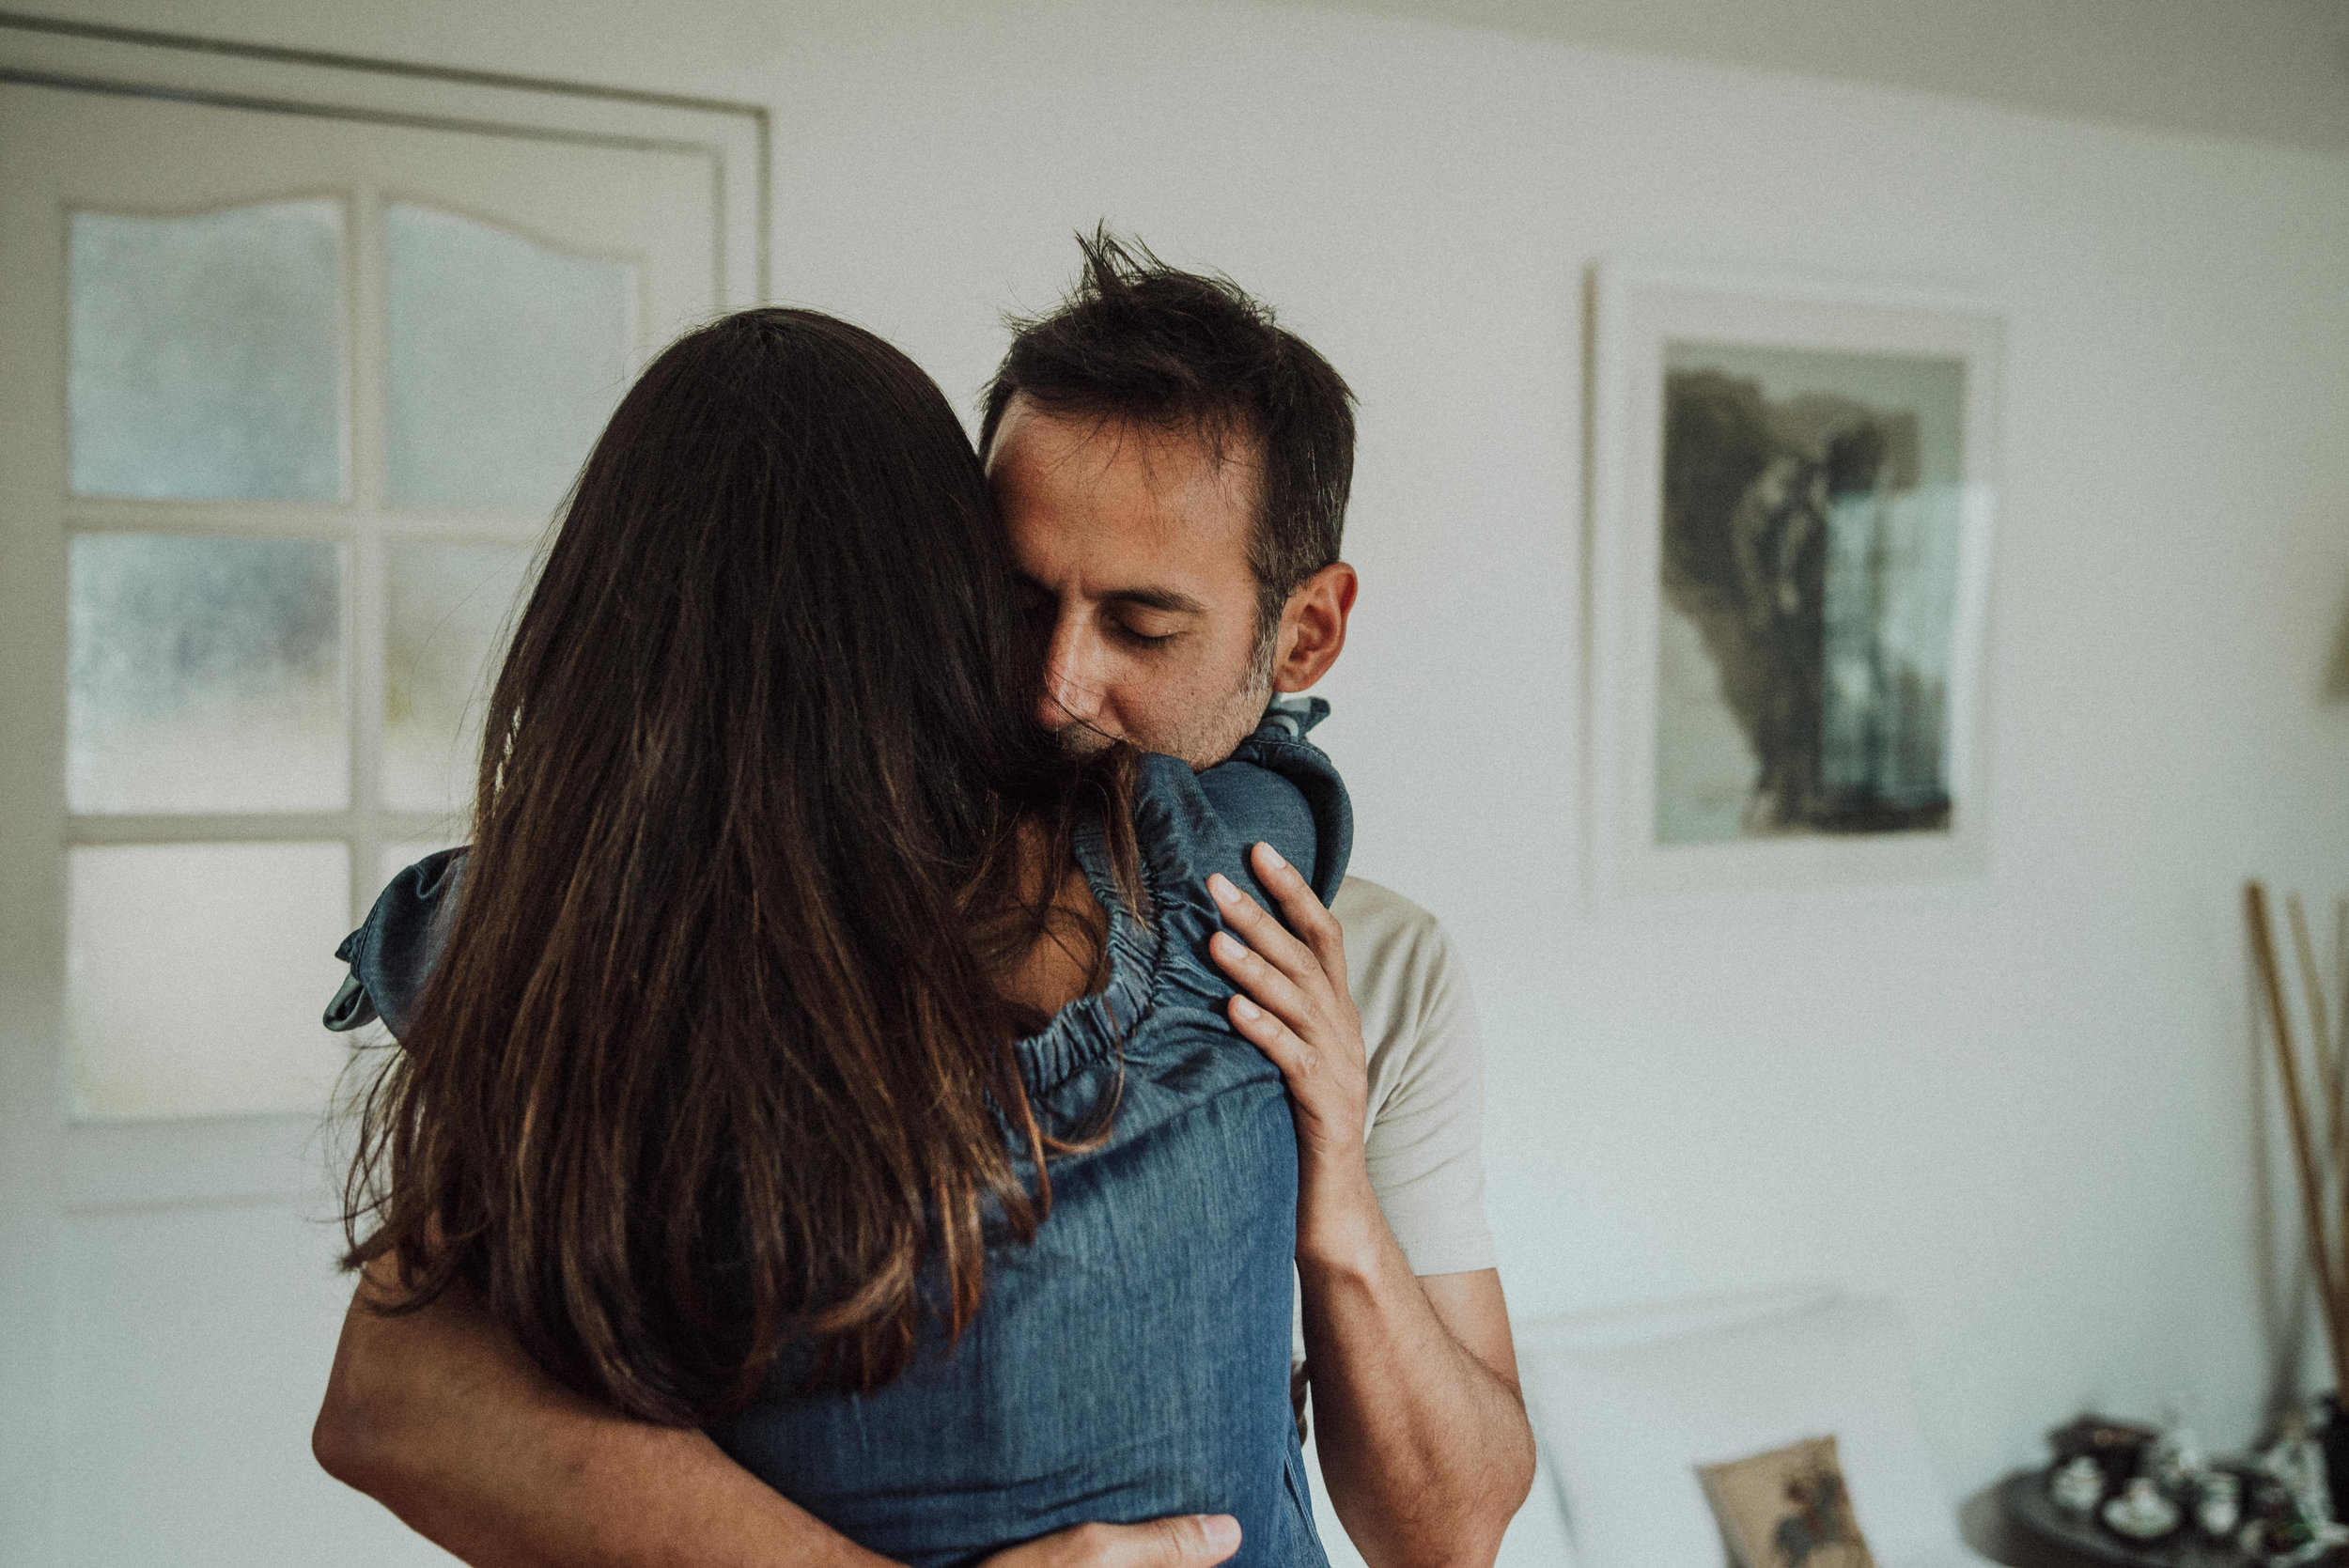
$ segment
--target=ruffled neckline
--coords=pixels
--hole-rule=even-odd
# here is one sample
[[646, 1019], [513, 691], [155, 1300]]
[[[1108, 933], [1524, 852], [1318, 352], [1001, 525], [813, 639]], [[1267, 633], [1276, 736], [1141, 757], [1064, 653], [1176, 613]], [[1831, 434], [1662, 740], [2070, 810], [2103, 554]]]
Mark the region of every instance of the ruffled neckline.
[[1205, 891], [1190, 888], [1176, 862], [1174, 817], [1154, 785], [1149, 764], [1159, 759], [1147, 759], [1133, 797], [1142, 883], [1151, 909], [1146, 922], [1125, 905], [1114, 885], [1104, 821], [1097, 811], [1086, 814], [1077, 825], [1072, 848], [1092, 892], [1111, 918], [1107, 942], [1110, 976], [1101, 989], [1066, 1004], [1043, 1030], [1018, 1042], [1014, 1048], [1028, 1093], [1042, 1096], [1083, 1069], [1110, 1057], [1159, 1005], [1168, 982], [1173, 956], [1169, 924], [1182, 907], [1198, 904]]

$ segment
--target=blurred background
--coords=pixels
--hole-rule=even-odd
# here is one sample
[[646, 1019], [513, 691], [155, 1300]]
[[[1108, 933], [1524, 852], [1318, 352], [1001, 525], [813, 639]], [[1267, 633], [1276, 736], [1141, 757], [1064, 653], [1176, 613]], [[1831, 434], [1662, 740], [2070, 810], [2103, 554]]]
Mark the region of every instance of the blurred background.
[[[319, 1113], [346, 1053], [315, 1021], [340, 972], [331, 955], [390, 870], [461, 835], [478, 687], [551, 511], [629, 374], [685, 322], [763, 298], [839, 313], [901, 344], [972, 413], [1013, 312], [1048, 306], [1075, 266], [1072, 232], [1106, 218], [1179, 265], [1225, 271], [1330, 357], [1361, 397], [1361, 452], [1346, 547], [1363, 589], [1323, 730], [1359, 813], [1355, 868], [1434, 909], [1467, 954], [1486, 1027], [1488, 1209], [1517, 1317], [1816, 1281], [1896, 1299], [1912, 1326], [1918, 1411], [1941, 1469], [1965, 1491], [2041, 1456], [2041, 1434], [2083, 1406], [2189, 1417], [2218, 1446], [2249, 1441], [2313, 1344], [2262, 1072], [2235, 894], [2247, 874], [2331, 900], [2349, 881], [2349, 7], [2335, 0], [1366, 0], [1358, 4], [439, 0], [86, 0], [0, 29], [0, 1561], [424, 1562], [438, 1554], [313, 1467], [305, 1445], [344, 1301]], [[1966, 294], [2002, 317], [1997, 526], [1983, 660], [1980, 865], [1950, 876], [1618, 897], [1593, 876], [1590, 279], [1600, 263], [1672, 264]]]

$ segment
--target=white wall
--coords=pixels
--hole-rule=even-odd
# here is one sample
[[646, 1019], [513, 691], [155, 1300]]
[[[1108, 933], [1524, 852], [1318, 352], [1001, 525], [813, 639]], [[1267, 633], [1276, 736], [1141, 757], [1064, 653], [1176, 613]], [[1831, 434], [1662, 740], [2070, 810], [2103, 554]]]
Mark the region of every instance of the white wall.
[[[1490, 1207], [1517, 1312], [1825, 1277], [1899, 1296], [1919, 1326], [1928, 1422], [1953, 1480], [1970, 1486], [2036, 1454], [2038, 1435], [2088, 1402], [2141, 1413], [2181, 1398], [2220, 1444], [2249, 1436], [2268, 1354], [2255, 1277], [2252, 1086], [2234, 887], [2251, 870], [2326, 894], [2349, 885], [2349, 708], [2319, 696], [2349, 578], [2349, 163], [2301, 151], [2041, 118], [1939, 99], [1332, 12], [1178, 4], [1021, 8], [979, 23], [958, 5], [415, 6], [89, 0], [85, 14], [279, 41], [764, 98], [778, 114], [777, 295], [857, 318], [899, 340], [967, 401], [1000, 349], [999, 309], [1047, 304], [1075, 256], [1067, 233], [1106, 214], [1177, 259], [1226, 268], [1329, 353], [1361, 395], [1362, 444], [1347, 551], [1365, 584], [1326, 738], [1356, 790], [1359, 867], [1440, 912], [1471, 959], [1488, 1030]], [[2010, 303], [2006, 496], [1993, 648], [1994, 863], [1982, 879], [1829, 897], [1744, 898], [1592, 912], [1581, 902], [1579, 511], [1583, 268], [1599, 256], [1670, 257], [1971, 288]]]
[[2349, 0], [1301, 0], [1336, 8], [1498, 27], [1577, 42], [1888, 85], [2047, 112], [2161, 125], [2176, 130], [2253, 136], [2339, 153], [2349, 150]]

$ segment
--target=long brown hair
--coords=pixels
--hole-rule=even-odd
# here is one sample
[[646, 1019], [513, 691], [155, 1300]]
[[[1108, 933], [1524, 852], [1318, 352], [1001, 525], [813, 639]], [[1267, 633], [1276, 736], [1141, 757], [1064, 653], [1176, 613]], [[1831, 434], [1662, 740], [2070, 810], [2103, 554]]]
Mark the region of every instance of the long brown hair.
[[988, 1236], [1031, 1237], [1050, 1203], [1047, 1151], [1011, 1046], [1042, 1021], [1005, 996], [1003, 977], [1036, 939], [1081, 940], [1098, 977], [1101, 929], [1061, 930], [1050, 901], [1071, 874], [1073, 820], [1089, 800], [1103, 809], [1122, 882], [1134, 889], [1129, 755], [1089, 764], [1067, 757], [1033, 718], [1036, 653], [978, 461], [943, 396], [914, 364], [874, 335], [812, 312], [763, 309], [731, 316], [672, 345], [628, 393], [583, 470], [492, 692], [460, 908], [408, 1033], [363, 1098], [346, 1205], [350, 1267], [388, 1259], [400, 1280], [388, 1310], [413, 1310], [461, 1283], [559, 1380], [644, 1420], [697, 1423], [747, 1401], [783, 1343], [808, 1336], [823, 1376], [871, 1389], [903, 1370], [929, 1309], [957, 1333], [979, 1304]]

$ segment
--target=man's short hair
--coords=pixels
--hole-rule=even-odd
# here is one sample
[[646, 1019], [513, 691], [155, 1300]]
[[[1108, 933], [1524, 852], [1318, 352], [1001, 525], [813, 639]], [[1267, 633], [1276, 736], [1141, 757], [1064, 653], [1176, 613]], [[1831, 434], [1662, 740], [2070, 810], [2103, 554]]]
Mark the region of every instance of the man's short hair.
[[1226, 278], [1184, 272], [1162, 263], [1139, 241], [1116, 239], [1103, 225], [1092, 236], [1078, 235], [1084, 263], [1075, 286], [1056, 309], [1041, 317], [1013, 319], [1013, 340], [986, 395], [979, 449], [988, 453], [1010, 400], [1022, 395], [1049, 412], [1094, 415], [1160, 427], [1192, 427], [1221, 461], [1231, 441], [1242, 442], [1260, 461], [1259, 514], [1249, 557], [1259, 586], [1259, 656], [1268, 660], [1270, 635], [1290, 595], [1315, 572], [1339, 559], [1354, 457], [1353, 395], [1333, 367], [1302, 339], [1277, 325], [1272, 311]]

